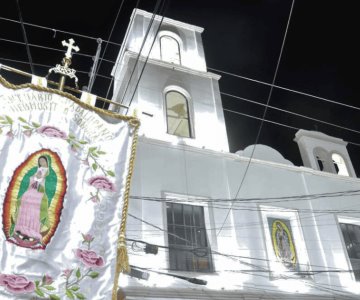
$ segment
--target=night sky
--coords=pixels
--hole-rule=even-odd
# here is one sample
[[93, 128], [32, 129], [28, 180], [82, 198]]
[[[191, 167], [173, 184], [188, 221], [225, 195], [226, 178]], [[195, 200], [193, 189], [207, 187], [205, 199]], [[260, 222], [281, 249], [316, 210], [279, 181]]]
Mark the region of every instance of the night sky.
[[[357, 16], [356, 1], [297, 0], [295, 4], [282, 58], [275, 84], [284, 87], [359, 107], [360, 94], [357, 82], [359, 78], [358, 73], [360, 48], [357, 42], [360, 20]], [[220, 1], [190, 0], [169, 0], [164, 16], [205, 28], [203, 39], [208, 68], [218, 69], [268, 83], [272, 82], [292, 2], [288, 0], [224, 0]], [[83, 1], [22, 1], [20, 5], [24, 21], [30, 23], [108, 40], [121, 0]], [[275, 88], [270, 101], [270, 105], [360, 131], [360, 111]], [[20, 24], [0, 19], [0, 62], [30, 72], [29, 65], [3, 59], [28, 61], [25, 45], [13, 44], [2, 39], [9, 39], [24, 42]], [[258, 142], [275, 148], [296, 165], [302, 164], [297, 144], [293, 140], [296, 131], [265, 122]], [[231, 153], [254, 143], [260, 121], [224, 111]], [[269, 109], [265, 119], [309, 130], [317, 130], [350, 142], [360, 143], [360, 134]], [[96, 55], [97, 40], [78, 37], [54, 31], [26, 26], [29, 43], [63, 50], [61, 40], [74, 37], [83, 54]], [[220, 91], [265, 104], [271, 87], [265, 85], [219, 73], [222, 77], [220, 84]], [[136, 0], [125, 0], [123, 7], [111, 38], [112, 42], [121, 44], [132, 10], [136, 4]], [[224, 108], [259, 117], [263, 114], [264, 107], [222, 95]], [[64, 53], [34, 47], [30, 47], [34, 63], [54, 66], [61, 61]], [[96, 95], [105, 96], [110, 82], [111, 63], [103, 61], [99, 73], [102, 77], [97, 77], [93, 90]], [[75, 55], [72, 67], [83, 73], [79, 73], [80, 87], [88, 84], [88, 76], [92, 63], [91, 57]], [[16, 0], [3, 2], [0, 17], [19, 20]], [[348, 148], [356, 173], [360, 174], [359, 146], [349, 144]], [[120, 46], [109, 44], [105, 53], [104, 59], [115, 61]], [[150, 12], [154, 11], [155, 0], [142, 0], [138, 7]], [[15, 83], [27, 82], [25, 78], [15, 76], [7, 72], [0, 72], [4, 77]], [[35, 74], [45, 76], [49, 67], [35, 66]]]

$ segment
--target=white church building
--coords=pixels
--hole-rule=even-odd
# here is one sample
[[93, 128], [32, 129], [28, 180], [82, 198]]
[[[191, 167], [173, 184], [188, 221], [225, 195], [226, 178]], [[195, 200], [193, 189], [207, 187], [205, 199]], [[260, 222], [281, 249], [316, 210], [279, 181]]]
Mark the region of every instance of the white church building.
[[[141, 121], [135, 171], [133, 177], [127, 231], [129, 258], [133, 269], [132, 276], [122, 275], [120, 279], [121, 294], [128, 299], [356, 299], [360, 299], [360, 204], [359, 199], [360, 181], [356, 176], [344, 141], [315, 131], [299, 130], [294, 138], [299, 147], [304, 166], [295, 166], [277, 151], [265, 145], [250, 146], [236, 153], [230, 153], [219, 87], [220, 76], [207, 71], [202, 38], [203, 28], [159, 16], [152, 21], [152, 13], [135, 9], [112, 74], [115, 82], [113, 100], [131, 106], [127, 114], [132, 114], [135, 109]], [[158, 245], [157, 254], [152, 254], [152, 245]]]

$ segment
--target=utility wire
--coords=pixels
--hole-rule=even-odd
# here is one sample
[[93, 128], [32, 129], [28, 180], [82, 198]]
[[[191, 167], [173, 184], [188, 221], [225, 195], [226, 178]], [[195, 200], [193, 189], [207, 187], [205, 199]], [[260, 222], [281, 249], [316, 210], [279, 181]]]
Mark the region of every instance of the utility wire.
[[[110, 83], [109, 83], [107, 91], [105, 98], [108, 98], [108, 96], [110, 92], [110, 90], [114, 81], [119, 64], [116, 58], [116, 61], [113, 63], [115, 64], [114, 77], [113, 75]], [[130, 25], [129, 23], [128, 28], [132, 28], [131, 27], [135, 19], [135, 16], [133, 16], [130, 21]], [[127, 30], [124, 37], [123, 41], [126, 42], [129, 34], [129, 30]], [[137, 0], [136, 7], [135, 5], [135, 10], [137, 9], [140, 2], [140, 0]], [[120, 48], [120, 53], [122, 49], [123, 48]]]
[[[264, 119], [264, 123], [265, 122], [280, 126], [295, 130], [299, 130], [302, 128], [284, 124], [279, 122], [271, 121], [273, 120]], [[224, 108], [223, 109], [223, 110], [228, 112], [236, 114], [250, 118], [258, 120], [262, 120], [262, 118], [247, 114], [232, 110]], [[353, 142], [351, 141], [346, 141], [346, 142], [355, 146], [360, 146], [360, 143]]]
[[[115, 19], [113, 23], [112, 27], [107, 40], [110, 41], [115, 27], [119, 16], [123, 6], [125, 0], [122, 0]], [[106, 46], [105, 47], [101, 58], [97, 68], [95, 71], [94, 81], [93, 83], [95, 82], [97, 73], [99, 72], [102, 62], [109, 44], [109, 42], [106, 42]]]
[[34, 74], [34, 69], [32, 61], [32, 59], [30, 51], [29, 45], [25, 28], [22, 16], [21, 8], [20, 7], [19, 0], [16, 0], [17, 8], [19, 16], [19, 19], [21, 24], [22, 32], [25, 44], [26, 44], [26, 49], [29, 62], [31, 70], [31, 73]]
[[[37, 25], [32, 23], [25, 22], [22, 24], [32, 27], [47, 30], [54, 32], [54, 33], [58, 32], [76, 36], [84, 38], [91, 39], [96, 41], [98, 38], [86, 35], [76, 33], [48, 27], [44, 26]], [[19, 21], [7, 18], [1, 17], [0, 16], [0, 20], [2, 20], [15, 23], [20, 23]], [[103, 40], [103, 41], [117, 46], [121, 46], [121, 44], [109, 41], [110, 40]]]
[[[198, 247], [192, 248], [189, 246], [177, 245], [173, 245], [167, 246], [154, 244], [142, 240], [126, 238], [127, 241], [148, 245], [155, 246], [166, 251], [170, 250], [191, 252], [193, 254], [197, 257], [204, 257], [212, 253], [216, 255], [222, 256], [240, 261], [244, 259], [247, 260], [253, 260], [261, 262], [280, 262], [277, 260], [273, 260], [269, 259], [246, 256], [236, 255], [232, 254], [228, 254], [213, 250], [209, 247]], [[349, 269], [343, 269], [335, 267], [327, 267], [327, 269], [318, 269], [320, 268], [324, 268], [324, 266], [320, 265], [297, 263], [300, 266], [315, 268], [319, 268], [315, 270], [306, 271], [309, 273], [350, 273], [354, 271], [359, 271], [356, 269], [351, 270]], [[274, 272], [269, 269], [262, 269], [263, 272]], [[296, 273], [297, 271], [288, 270], [285, 272], [292, 273]], [[220, 270], [223, 271], [241, 271], [239, 270]], [[258, 270], [246, 270], [250, 272], [252, 271], [257, 272]], [[141, 248], [141, 251], [144, 252], [145, 248]], [[301, 271], [301, 273], [306, 273], [305, 271]], [[252, 266], [252, 264], [248, 263], [247, 264]], [[217, 269], [216, 272], [220, 272]], [[188, 241], [190, 243], [192, 242]]]
[[[309, 119], [332, 126], [338, 127], [346, 130], [351, 131], [358, 133], [358, 131], [353, 129], [340, 126], [332, 124], [328, 122], [313, 118], [300, 114], [292, 112], [275, 107], [269, 106], [269, 108], [275, 109], [287, 113], [296, 115], [304, 118]], [[234, 95], [223, 92], [220, 93], [223, 95], [245, 101], [264, 106], [265, 104], [252, 100]], [[301, 128], [265, 119], [264, 118], [264, 122], [295, 130], [300, 130]], [[229, 109], [223, 108], [223, 110], [232, 113], [259, 120], [262, 120], [262, 118]], [[53, 48], [43, 46], [34, 44], [29, 44], [29, 46], [34, 47], [46, 49], [61, 52], [65, 52], [64, 50]], [[0, 41], [3, 41], [25, 45], [25, 42], [16, 41], [0, 38]], [[29, 64], [29, 62], [19, 60], [15, 60], [1, 57], [0, 59], [15, 62]], [[106, 78], [112, 81], [114, 80], [114, 77], [111, 77], [100, 74], [95, 75], [98, 77]], [[91, 55], [82, 53], [74, 53], [74, 55], [78, 55], [88, 57], [92, 57]], [[45, 66], [50, 68], [54, 66], [33, 63], [34, 66]], [[356, 143], [351, 141], [346, 141], [346, 142], [355, 146], [360, 146], [360, 143]], [[90, 73], [87, 71], [77, 70], [78, 73], [82, 73], [86, 74]], [[106, 59], [100, 58], [100, 59], [110, 63], [114, 62]], [[107, 95], [109, 94], [109, 89], [108, 90]], [[110, 82], [109, 88], [110, 88], [111, 84]]]
[[[270, 200], [272, 204], [274, 200], [279, 200], [279, 202], [289, 201], [308, 200], [323, 198], [345, 196], [352, 196], [360, 194], [360, 190], [347, 190], [343, 191], [320, 193], [315, 194], [293, 195], [284, 196], [262, 197], [238, 198], [213, 198], [207, 199], [203, 197], [191, 197], [188, 202], [192, 202], [194, 201], [206, 203], [209, 202], [248, 202], [253, 203], [256, 201], [260, 203], [268, 203]], [[170, 197], [139, 196], [131, 195], [130, 197], [133, 199], [138, 199], [142, 200], [155, 201], [168, 202], [177, 201], [183, 203], [187, 201], [182, 198]]]
[[[271, 109], [287, 113], [292, 115], [321, 123], [326, 125], [345, 130], [360, 134], [360, 131], [332, 123], [321, 120], [291, 111], [279, 108], [274, 106], [268, 105], [267, 107]], [[263, 106], [267, 105], [253, 100], [252, 100], [242, 97], [237, 96], [223, 92], [221, 92], [221, 94], [226, 96], [247, 102], [257, 105]]]
[[[33, 44], [29, 43], [28, 46], [38, 48], [43, 49], [65, 53], [66, 51], [66, 50], [43, 46], [37, 44]], [[0, 37], [0, 41], [3, 41], [11, 43], [26, 45], [26, 43], [18, 41], [1, 38]], [[93, 55], [88, 54], [79, 52], [79, 53], [74, 52], [73, 55], [74, 56], [81, 56], [91, 58], [93, 58]], [[109, 63], [114, 63], [116, 62], [106, 59], [101, 58], [99, 59]]]
[[[0, 60], [2, 60], [17, 63], [24, 64], [28, 65], [29, 63], [29, 62], [21, 60], [17, 60], [11, 59], [0, 57]], [[43, 64], [33, 63], [34, 66], [37, 66], [45, 68], [51, 68], [54, 67], [49, 65]], [[88, 74], [90, 72], [81, 70], [76, 70], [77, 74], [78, 73]], [[111, 80], [111, 77], [99, 74], [97, 76], [107, 79]]]
[[[337, 105], [343, 106], [352, 109], [359, 110], [360, 112], [360, 107], [353, 106], [345, 103], [329, 99], [308, 93], [292, 89], [277, 85], [269, 83], [259, 80], [237, 74], [215, 68], [208, 67], [208, 70], [210, 70], [231, 76], [239, 78], [263, 85], [272, 86], [275, 88], [284, 90], [289, 92], [299, 94], [308, 97], [331, 103]], [[55, 32], [59, 32], [81, 37], [94, 40], [96, 40], [99, 38], [94, 37], [67, 31], [52, 28], [44, 26], [37, 25], [32, 23], [24, 22], [25, 25], [33, 27], [47, 30]], [[2, 20], [21, 24], [19, 21], [7, 18], [1, 17], [0, 16], [0, 20]], [[115, 45], [121, 46], [121, 44], [102, 39], [104, 42]], [[115, 63], [116, 62], [104, 59], [103, 60], [108, 62]], [[81, 55], [81, 53], [73, 53], [73, 55]], [[29, 44], [31, 47], [35, 45]], [[91, 57], [93, 55], [87, 55]]]
[[159, 32], [165, 16], [165, 12], [167, 8], [167, 6], [165, 6], [166, 0], [164, 0], [162, 6], [160, 10], [162, 15], [162, 16], [155, 34], [149, 51], [142, 68], [140, 75], [138, 79], [134, 90], [129, 103], [128, 106], [127, 111], [128, 111], [136, 93], [137, 89], [143, 74], [146, 66], [153, 47], [155, 43], [157, 36]]
[[148, 36], [154, 20], [160, 6], [161, 2], [161, 0], [157, 0], [157, 1], [154, 8], [153, 13], [148, 26], [141, 45], [133, 68], [128, 81], [124, 90], [120, 103], [122, 104], [126, 95], [128, 89], [130, 85], [132, 78], [133, 77], [139, 61], [140, 57]]
[[[352, 294], [336, 289], [326, 286], [319, 284], [312, 283], [307, 281], [301, 281], [305, 284], [316, 289], [323, 291], [325, 291], [334, 295], [337, 294], [337, 295], [346, 296], [352, 299], [355, 299]], [[290, 277], [286, 275], [282, 275], [277, 278], [279, 279], [295, 279], [297, 278]], [[248, 265], [252, 265], [252, 267], [263, 269], [265, 269], [264, 267], [256, 265], [256, 264], [247, 263]], [[238, 260], [240, 259], [235, 259], [235, 258], [228, 255], [227, 255], [229, 258], [240, 261]], [[260, 275], [261, 276], [262, 275], [258, 274], [251, 273], [251, 275], [256, 276]], [[166, 230], [161, 229], [161, 230], [166, 232]], [[263, 278], [268, 278], [267, 276]], [[297, 279], [300, 280], [298, 277]], [[138, 219], [142, 220], [139, 218], [138, 218]]]
[[244, 76], [229, 72], [217, 69], [211, 68], [207, 68], [210, 70], [231, 76], [239, 78], [267, 86], [272, 86], [275, 88], [283, 90], [289, 92], [297, 94], [316, 99], [322, 101], [345, 107], [352, 109], [354, 109], [360, 111], [360, 107], [358, 107], [341, 102], [329, 99], [315, 95], [292, 89], [277, 85], [258, 80]]
[[[283, 52], [290, 23], [294, 5], [296, 0], [292, 0], [292, 2], [288, 19], [285, 32], [282, 43], [277, 63], [269, 93], [264, 111], [262, 117], [253, 148], [247, 165], [243, 176], [238, 189], [234, 198], [236, 198], [240, 192], [244, 182], [251, 163], [255, 150], [257, 144], [259, 140], [262, 129], [268, 108], [268, 106], [270, 102], [275, 82], [277, 78], [277, 75], [281, 60]], [[231, 205], [226, 215], [222, 226], [224, 226], [228, 218], [232, 208], [232, 205]], [[221, 233], [222, 229], [221, 227], [219, 231], [218, 230], [217, 236]]]

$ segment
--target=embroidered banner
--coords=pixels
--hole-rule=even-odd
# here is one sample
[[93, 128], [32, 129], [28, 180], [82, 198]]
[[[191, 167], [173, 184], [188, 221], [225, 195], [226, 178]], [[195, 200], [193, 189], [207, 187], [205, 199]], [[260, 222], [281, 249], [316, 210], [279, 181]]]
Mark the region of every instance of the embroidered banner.
[[124, 244], [124, 236], [118, 241], [120, 225], [121, 231], [125, 231], [126, 212], [139, 123], [136, 118], [121, 116], [97, 109], [81, 102], [74, 96], [55, 90], [29, 84], [21, 86], [13, 86], [0, 77], [0, 212], [2, 228], [0, 235], [0, 299], [110, 299], [116, 294], [117, 278], [122, 263], [126, 264], [126, 253], [118, 249], [118, 245]]

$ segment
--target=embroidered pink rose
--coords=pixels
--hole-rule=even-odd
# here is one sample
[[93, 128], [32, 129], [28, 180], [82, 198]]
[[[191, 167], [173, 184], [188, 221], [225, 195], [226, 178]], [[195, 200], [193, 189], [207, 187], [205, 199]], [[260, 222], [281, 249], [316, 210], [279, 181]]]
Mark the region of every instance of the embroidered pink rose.
[[86, 166], [90, 166], [90, 164], [88, 159], [84, 159], [86, 160], [81, 160], [82, 163]]
[[89, 200], [93, 202], [94, 203], [99, 203], [100, 201], [99, 197], [96, 195], [94, 196], [92, 196]]
[[0, 286], [4, 286], [7, 291], [17, 294], [30, 293], [34, 291], [35, 289], [35, 284], [27, 279], [26, 277], [22, 276], [12, 275], [0, 274]]
[[30, 137], [32, 134], [32, 130], [26, 130], [22, 132], [24, 133], [23, 134], [28, 137]]
[[82, 234], [84, 242], [91, 242], [95, 239], [94, 238], [91, 234]]
[[104, 266], [104, 259], [95, 252], [96, 251], [81, 249], [76, 249], [75, 251], [75, 255], [85, 266], [90, 267], [100, 267]]
[[54, 281], [52, 277], [46, 274], [44, 275], [42, 280], [44, 284], [49, 285], [51, 285]]
[[115, 192], [116, 191], [114, 183], [111, 182], [107, 177], [103, 176], [97, 176], [93, 177], [88, 180], [88, 184], [89, 184], [99, 190], [103, 190], [111, 192]]
[[71, 278], [70, 277], [73, 271], [72, 269], [66, 269], [64, 270], [63, 271], [62, 277], [63, 276], [67, 278]]
[[11, 131], [10, 131], [6, 133], [6, 136], [9, 138], [13, 138], [14, 137], [14, 133]]
[[57, 128], [53, 126], [43, 126], [37, 129], [37, 131], [38, 133], [43, 134], [49, 137], [52, 137], [66, 139], [67, 137], [66, 133]]

